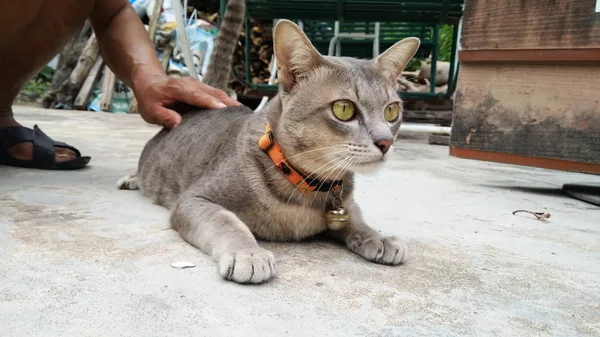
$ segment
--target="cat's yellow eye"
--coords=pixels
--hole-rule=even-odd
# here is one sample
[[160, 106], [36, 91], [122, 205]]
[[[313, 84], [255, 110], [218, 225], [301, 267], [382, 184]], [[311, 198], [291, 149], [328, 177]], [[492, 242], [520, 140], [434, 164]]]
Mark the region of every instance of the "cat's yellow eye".
[[338, 100], [333, 103], [332, 108], [333, 113], [338, 120], [347, 121], [353, 118], [355, 113], [355, 108], [354, 104], [350, 101], [346, 100]]
[[393, 122], [394, 121], [399, 117], [400, 111], [400, 107], [398, 103], [392, 103], [386, 107], [384, 112], [385, 120], [389, 122]]

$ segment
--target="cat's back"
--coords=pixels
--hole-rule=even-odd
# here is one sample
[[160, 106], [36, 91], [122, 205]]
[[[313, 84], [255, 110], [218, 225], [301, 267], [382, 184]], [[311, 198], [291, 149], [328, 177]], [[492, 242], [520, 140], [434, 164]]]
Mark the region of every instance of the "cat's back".
[[248, 119], [253, 116], [253, 111], [245, 106], [238, 106], [215, 110], [200, 110], [182, 114], [182, 122], [175, 128], [165, 133], [164, 142], [171, 143], [176, 146], [200, 146], [209, 151], [216, 150], [215, 146], [218, 147], [230, 143], [231, 139], [241, 131]]
[[202, 177], [218, 170], [219, 165], [226, 161], [228, 156], [234, 155], [239, 149], [236, 145], [239, 136], [244, 134], [244, 130], [253, 114], [252, 110], [244, 106], [214, 110], [200, 110], [182, 114], [182, 121], [178, 126], [170, 130], [161, 130], [147, 143], [140, 157], [137, 176], [141, 192], [153, 198], [157, 203], [167, 206], [182, 192], [193, 183]]

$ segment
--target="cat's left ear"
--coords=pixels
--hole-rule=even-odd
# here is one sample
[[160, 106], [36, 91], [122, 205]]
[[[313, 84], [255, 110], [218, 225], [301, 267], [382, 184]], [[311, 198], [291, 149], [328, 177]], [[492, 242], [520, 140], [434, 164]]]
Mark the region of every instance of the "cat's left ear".
[[420, 45], [420, 39], [413, 37], [406, 38], [396, 43], [373, 60], [377, 67], [392, 83], [396, 83], [402, 72], [416, 53]]

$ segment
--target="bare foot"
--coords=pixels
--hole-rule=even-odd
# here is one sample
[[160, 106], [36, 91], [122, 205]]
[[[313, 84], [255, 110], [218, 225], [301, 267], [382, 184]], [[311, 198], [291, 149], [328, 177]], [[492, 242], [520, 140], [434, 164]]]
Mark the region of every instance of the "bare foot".
[[[33, 157], [33, 144], [30, 142], [24, 142], [15, 145], [12, 147], [6, 150], [6, 154], [16, 159], [30, 161]], [[72, 150], [60, 147], [55, 147], [55, 161], [58, 163], [68, 161], [76, 158], [76, 154]], [[0, 130], [6, 127], [19, 126], [21, 125], [12, 118], [6, 118], [4, 119], [0, 119]]]
[[[7, 154], [17, 159], [24, 160], [32, 160], [33, 156], [33, 144], [30, 142], [25, 142], [16, 145], [10, 148], [6, 152]], [[66, 161], [74, 159], [76, 155], [73, 151], [63, 148], [55, 148], [55, 159], [57, 163]]]

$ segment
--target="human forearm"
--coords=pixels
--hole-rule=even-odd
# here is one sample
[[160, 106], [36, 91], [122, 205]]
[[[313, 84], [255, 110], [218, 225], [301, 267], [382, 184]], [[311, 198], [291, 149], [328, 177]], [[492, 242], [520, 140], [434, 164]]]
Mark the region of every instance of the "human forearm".
[[166, 75], [157, 57], [156, 52], [141, 21], [133, 9], [126, 0], [98, 0], [90, 18], [102, 53], [106, 62], [117, 77], [136, 92], [144, 90], [146, 86], [158, 80], [164, 79]]
[[211, 87], [192, 77], [176, 78], [167, 76], [162, 67], [157, 57], [156, 52], [141, 21], [127, 0], [96, 0], [90, 19], [97, 37], [100, 49], [107, 64], [120, 80], [132, 89], [138, 101], [139, 112], [145, 121], [170, 128], [178, 124], [181, 120], [181, 116], [172, 108], [179, 102], [192, 106], [213, 109], [239, 105], [240, 103], [228, 97], [226, 93]]

